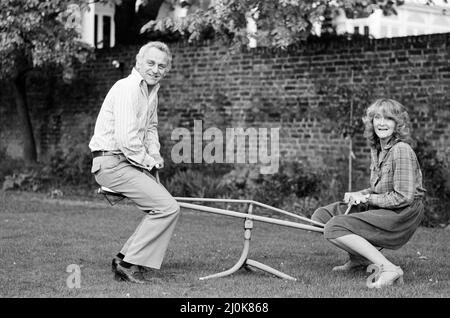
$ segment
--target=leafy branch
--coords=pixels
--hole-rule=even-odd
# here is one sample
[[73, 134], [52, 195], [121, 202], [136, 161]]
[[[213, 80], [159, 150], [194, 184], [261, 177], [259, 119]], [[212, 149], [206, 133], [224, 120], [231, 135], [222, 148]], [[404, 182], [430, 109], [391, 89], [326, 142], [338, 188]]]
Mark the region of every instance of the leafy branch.
[[[315, 33], [315, 25], [320, 25], [330, 14], [334, 14], [337, 9], [342, 9], [348, 18], [365, 17], [373, 13], [375, 9], [381, 8], [386, 15], [396, 14], [396, 7], [403, 4], [405, 0], [280, 0], [276, 1], [268, 0], [220, 0], [206, 10], [199, 9], [194, 13], [179, 19], [166, 18], [157, 21], [153, 20], [145, 24], [141, 29], [141, 34], [156, 32], [164, 34], [175, 34], [191, 43], [213, 38], [228, 42], [240, 46], [249, 45], [249, 35], [256, 39], [261, 46], [276, 48], [285, 48], [293, 44], [306, 39], [310, 35]], [[255, 32], [248, 29], [248, 22], [251, 18], [256, 24], [257, 28]]]

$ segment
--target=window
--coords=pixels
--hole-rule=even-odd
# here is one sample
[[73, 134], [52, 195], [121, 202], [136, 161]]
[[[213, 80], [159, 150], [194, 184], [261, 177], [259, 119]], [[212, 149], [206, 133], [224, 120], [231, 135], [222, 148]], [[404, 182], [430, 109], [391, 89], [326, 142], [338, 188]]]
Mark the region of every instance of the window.
[[111, 43], [110, 39], [111, 31], [111, 17], [109, 16], [103, 16], [103, 31], [102, 29], [103, 37], [103, 48], [109, 48]]
[[98, 39], [98, 16], [99, 15], [95, 14], [94, 19], [94, 45], [97, 49]]
[[359, 26], [355, 26], [354, 29], [354, 34], [359, 34]]
[[365, 36], [369, 36], [369, 26], [364, 26], [364, 34]]

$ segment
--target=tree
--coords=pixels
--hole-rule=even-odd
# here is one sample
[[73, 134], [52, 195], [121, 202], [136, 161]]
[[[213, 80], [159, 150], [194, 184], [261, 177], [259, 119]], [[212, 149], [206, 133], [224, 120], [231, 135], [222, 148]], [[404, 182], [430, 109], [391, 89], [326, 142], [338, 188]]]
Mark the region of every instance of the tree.
[[159, 32], [165, 34], [171, 34], [175, 33], [191, 42], [199, 41], [212, 36], [228, 41], [237, 46], [249, 44], [248, 20], [253, 19], [256, 23], [258, 32], [250, 35], [255, 38], [261, 46], [280, 48], [284, 48], [305, 39], [315, 32], [315, 26], [326, 20], [326, 15], [331, 14], [337, 9], [342, 9], [348, 17], [359, 17], [368, 16], [377, 8], [382, 8], [385, 14], [396, 14], [395, 6], [403, 4], [404, 0], [275, 0], [219, 0], [207, 10], [200, 10], [182, 19], [174, 19], [168, 18], [149, 22], [141, 28], [141, 33]]
[[329, 129], [334, 132], [339, 134], [348, 141], [348, 192], [352, 191], [353, 171], [353, 160], [356, 158], [353, 152], [354, 148], [353, 142], [356, 135], [362, 135], [364, 131], [364, 125], [362, 121], [366, 108], [374, 101], [375, 93], [374, 89], [375, 85], [369, 78], [358, 76], [355, 81], [353, 69], [351, 71], [350, 80], [346, 83], [337, 83], [333, 81], [328, 81], [318, 84], [319, 91], [324, 94], [324, 102], [313, 113], [317, 118], [321, 118]]
[[25, 1], [15, 0], [1, 0], [0, 5], [0, 78], [11, 83], [18, 114], [22, 122], [20, 126], [23, 131], [24, 143], [24, 159], [29, 162], [35, 162], [37, 158], [36, 146], [27, 101], [27, 77], [30, 72], [47, 66], [58, 67], [64, 70], [65, 79], [70, 79], [73, 64], [77, 62], [85, 62], [92, 50], [86, 43], [82, 42], [78, 22], [76, 18], [81, 10], [87, 9], [87, 0], [65, 0], [61, 1], [45, 0], [29, 0]]

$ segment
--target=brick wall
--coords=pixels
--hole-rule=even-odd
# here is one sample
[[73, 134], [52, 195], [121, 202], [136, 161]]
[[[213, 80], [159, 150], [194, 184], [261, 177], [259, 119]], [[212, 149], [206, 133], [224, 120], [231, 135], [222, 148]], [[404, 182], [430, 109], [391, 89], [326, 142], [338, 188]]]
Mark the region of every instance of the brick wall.
[[[171, 45], [174, 54], [173, 67], [168, 76], [161, 82], [159, 115], [161, 135], [168, 139], [172, 128], [180, 126], [192, 129], [194, 119], [204, 119], [204, 129], [210, 126], [227, 127], [280, 127], [280, 152], [283, 158], [307, 160], [316, 165], [330, 164], [346, 161], [348, 142], [318, 115], [326, 105], [335, 105], [349, 109], [350, 100], [342, 94], [344, 87], [352, 87], [359, 99], [354, 101], [366, 107], [370, 101], [378, 97], [387, 96], [398, 100], [410, 109], [415, 133], [427, 135], [443, 157], [450, 158], [450, 52], [449, 47], [450, 33], [424, 36], [373, 40], [362, 39], [350, 41], [343, 39], [327, 40], [316, 39], [284, 51], [264, 49], [248, 50], [232, 55], [227, 54], [227, 49], [216, 44], [205, 44], [200, 47], [177, 43]], [[62, 134], [75, 124], [73, 114], [84, 114], [94, 120], [103, 99], [112, 84], [131, 70], [138, 48], [134, 46], [109, 49], [98, 51], [97, 59], [80, 68], [72, 85], [56, 82], [51, 90], [53, 97], [52, 105], [48, 105], [49, 84], [38, 78], [30, 81], [31, 89], [29, 99], [41, 155], [53, 144], [57, 144]], [[8, 144], [9, 139], [5, 137], [14, 130], [10, 119], [16, 116], [4, 82], [0, 89], [0, 105], [2, 121], [10, 123], [0, 127], [1, 144]], [[355, 143], [356, 166], [367, 167], [368, 150], [361, 136], [357, 136]], [[123, 69], [117, 69], [112, 66], [113, 59], [122, 62]]]

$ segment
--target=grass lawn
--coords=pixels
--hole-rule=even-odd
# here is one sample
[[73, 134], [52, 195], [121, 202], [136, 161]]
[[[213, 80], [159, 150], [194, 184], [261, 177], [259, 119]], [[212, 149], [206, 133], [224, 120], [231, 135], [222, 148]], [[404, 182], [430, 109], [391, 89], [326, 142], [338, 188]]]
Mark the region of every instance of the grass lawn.
[[[183, 210], [161, 270], [145, 286], [114, 281], [109, 262], [134, 230], [143, 214], [131, 205], [122, 205], [112, 208], [103, 200], [75, 201], [63, 199], [55, 200], [39, 194], [11, 192], [0, 192], [0, 297], [133, 297], [171, 298], [250, 297], [254, 298], [333, 297], [358, 297], [446, 298], [450, 296], [450, 230], [419, 228], [410, 242], [397, 251], [385, 251], [386, 256], [405, 271], [405, 285], [381, 290], [368, 289], [365, 283], [369, 274], [363, 271], [343, 274], [332, 273], [330, 268], [345, 261], [345, 254], [325, 241], [319, 233], [293, 229], [259, 222], [254, 222], [249, 257], [295, 277], [298, 281], [286, 281], [259, 270], [249, 272], [243, 269], [230, 276], [202, 281], [198, 278], [231, 268], [239, 258], [243, 244], [243, 220], [201, 212]], [[78, 264], [81, 269], [81, 288], [67, 288], [66, 280], [70, 274], [66, 270], [69, 264]]]

